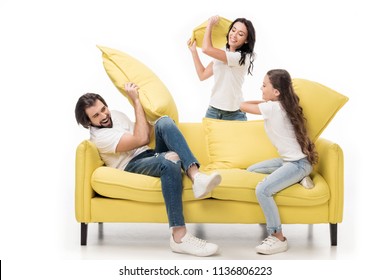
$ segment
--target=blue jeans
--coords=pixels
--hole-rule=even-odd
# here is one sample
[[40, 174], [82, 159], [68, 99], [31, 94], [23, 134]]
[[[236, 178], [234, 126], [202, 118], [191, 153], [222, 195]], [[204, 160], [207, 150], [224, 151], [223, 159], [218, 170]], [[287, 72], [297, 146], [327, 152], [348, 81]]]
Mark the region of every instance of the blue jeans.
[[246, 113], [239, 110], [235, 111], [226, 111], [215, 108], [211, 106], [209, 106], [205, 116], [207, 118], [217, 119], [226, 120], [233, 120], [246, 121], [247, 119]]
[[[165, 203], [170, 227], [185, 226], [182, 201], [182, 176], [181, 169], [187, 172], [188, 168], [195, 164], [199, 167], [199, 163], [192, 153], [185, 139], [171, 118], [164, 116], [157, 120], [154, 127], [155, 131], [156, 145], [154, 150], [148, 150], [142, 153], [129, 162], [125, 168], [125, 171], [157, 177], [160, 177], [161, 181], [162, 191]], [[179, 160], [173, 160], [166, 156], [170, 151], [174, 152], [179, 156]]]
[[306, 157], [296, 161], [283, 161], [280, 157], [257, 163], [247, 168], [248, 171], [266, 174], [269, 174], [263, 181], [258, 183], [256, 187], [256, 196], [265, 216], [267, 225], [267, 230], [269, 234], [282, 231], [281, 223], [278, 209], [273, 197], [274, 194], [300, 181], [311, 173], [312, 169], [312, 166]]

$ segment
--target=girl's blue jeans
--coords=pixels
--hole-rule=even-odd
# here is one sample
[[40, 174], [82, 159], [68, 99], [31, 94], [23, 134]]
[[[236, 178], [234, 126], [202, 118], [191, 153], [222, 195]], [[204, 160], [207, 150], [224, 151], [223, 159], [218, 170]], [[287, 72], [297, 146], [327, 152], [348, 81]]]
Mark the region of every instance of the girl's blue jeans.
[[257, 163], [247, 168], [248, 171], [266, 174], [269, 174], [263, 181], [258, 183], [256, 187], [256, 196], [265, 216], [267, 225], [267, 230], [269, 234], [282, 231], [280, 216], [278, 209], [273, 197], [274, 194], [302, 180], [306, 176], [310, 174], [312, 170], [312, 166], [306, 157], [296, 161], [284, 161], [280, 157]]
[[[157, 120], [154, 125], [155, 133], [156, 145], [154, 150], [145, 151], [129, 162], [125, 168], [125, 171], [157, 177], [160, 177], [161, 181], [162, 191], [165, 203], [170, 227], [176, 227], [185, 225], [182, 202], [182, 168], [186, 173], [188, 168], [195, 164], [199, 167], [199, 163], [191, 151], [185, 139], [172, 119], [167, 116], [164, 116]], [[172, 160], [168, 154], [170, 151], [174, 152], [180, 157], [176, 160]]]

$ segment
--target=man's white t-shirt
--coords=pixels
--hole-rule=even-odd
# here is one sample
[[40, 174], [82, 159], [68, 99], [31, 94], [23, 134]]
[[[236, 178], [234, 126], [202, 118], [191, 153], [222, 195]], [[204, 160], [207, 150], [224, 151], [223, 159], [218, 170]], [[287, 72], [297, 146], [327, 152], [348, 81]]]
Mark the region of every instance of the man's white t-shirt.
[[133, 133], [134, 129], [134, 124], [124, 113], [117, 111], [113, 110], [109, 112], [111, 112], [112, 124], [113, 124], [112, 128], [102, 128], [90, 127], [90, 139], [97, 147], [99, 151], [100, 155], [106, 166], [107, 166], [123, 170], [131, 159], [146, 150], [151, 148], [147, 146], [143, 146], [139, 148], [125, 152], [117, 153], [116, 148], [121, 138], [125, 132], [129, 132]]
[[265, 130], [269, 138], [275, 147], [276, 147], [279, 154], [285, 161], [295, 161], [306, 157], [301, 148], [296, 138], [295, 132], [291, 123], [285, 111], [279, 101], [267, 101], [259, 104], [260, 111], [264, 118], [264, 124]]
[[246, 56], [245, 64], [241, 65], [239, 63], [241, 56], [241, 52], [231, 52], [226, 49], [227, 64], [219, 60], [214, 59], [213, 63], [214, 85], [212, 89], [211, 97], [209, 105], [218, 109], [229, 111], [236, 111], [240, 109], [240, 104], [243, 100], [242, 86], [244, 82], [244, 79], [249, 67], [249, 55]]

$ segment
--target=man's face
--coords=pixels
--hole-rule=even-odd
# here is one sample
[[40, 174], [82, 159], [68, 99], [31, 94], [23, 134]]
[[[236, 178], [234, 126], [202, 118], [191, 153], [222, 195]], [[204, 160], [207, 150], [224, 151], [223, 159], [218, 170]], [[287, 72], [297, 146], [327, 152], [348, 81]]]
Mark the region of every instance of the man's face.
[[88, 116], [92, 126], [96, 127], [105, 128], [111, 128], [112, 126], [112, 122], [110, 112], [107, 106], [104, 105], [100, 100], [96, 100], [95, 104], [92, 106], [86, 109], [85, 111]]

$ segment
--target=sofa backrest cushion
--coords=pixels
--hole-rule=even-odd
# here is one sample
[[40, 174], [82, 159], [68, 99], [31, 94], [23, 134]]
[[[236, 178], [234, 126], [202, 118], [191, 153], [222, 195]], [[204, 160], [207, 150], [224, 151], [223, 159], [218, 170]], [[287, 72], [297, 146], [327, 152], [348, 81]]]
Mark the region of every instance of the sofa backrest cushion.
[[123, 52], [113, 49], [101, 46], [97, 46], [102, 52], [103, 64], [107, 74], [118, 90], [127, 98], [127, 96], [124, 90], [124, 84], [127, 82], [132, 82], [139, 86], [139, 96], [147, 117], [149, 121], [154, 121], [160, 117], [166, 115], [170, 116], [178, 124], [178, 111], [175, 103], [168, 89], [154, 72], [144, 64], [135, 58]]
[[263, 120], [247, 121], [228, 121], [204, 118], [203, 125], [205, 131], [206, 149], [209, 160], [206, 170], [211, 169], [240, 168], [246, 168], [255, 163], [269, 158], [278, 156], [276, 150], [268, 138], [265, 133]]
[[[229, 20], [223, 17], [219, 17], [219, 20], [217, 24], [213, 27], [212, 34], [212, 41], [213, 47], [218, 48], [224, 48], [227, 42], [226, 40], [226, 36], [229, 30], [229, 28], [232, 22]], [[191, 40], [191, 44], [195, 39], [197, 47], [201, 48], [202, 46], [204, 36], [206, 27], [207, 27], [208, 21], [207, 19], [206, 21], [201, 24], [193, 29]]]
[[208, 165], [209, 160], [208, 155], [206, 149], [206, 144], [205, 135], [202, 123], [198, 122], [196, 123], [179, 123], [178, 126], [181, 132], [185, 138], [188, 145], [190, 149], [196, 158], [200, 163], [202, 168]]
[[315, 142], [336, 114], [344, 105], [348, 101], [348, 97], [341, 94], [319, 83], [303, 79], [293, 79], [293, 87], [300, 99], [300, 104], [303, 109], [303, 112], [307, 120], [307, 126], [309, 135], [313, 142]]

